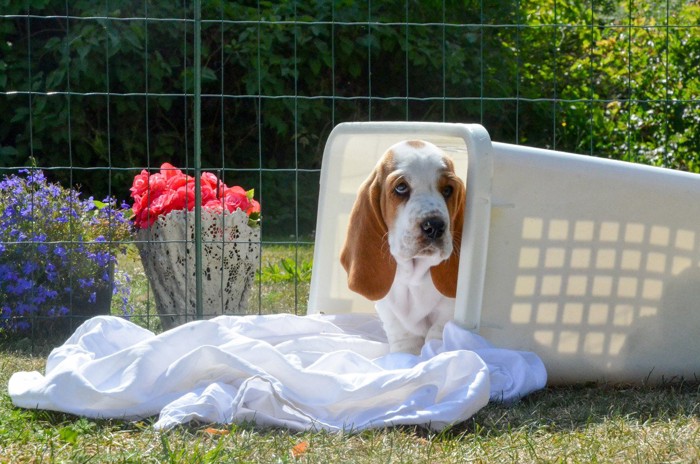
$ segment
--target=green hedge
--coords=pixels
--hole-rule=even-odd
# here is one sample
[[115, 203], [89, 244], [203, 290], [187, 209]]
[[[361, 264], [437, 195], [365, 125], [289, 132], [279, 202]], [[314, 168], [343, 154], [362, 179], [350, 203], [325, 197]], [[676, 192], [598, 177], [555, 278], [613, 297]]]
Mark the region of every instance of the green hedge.
[[[593, 2], [551, 0], [508, 2], [390, 0], [370, 3], [342, 0], [234, 2], [203, 0], [202, 54], [203, 58], [202, 144], [205, 169], [226, 168], [225, 181], [255, 188], [263, 203], [264, 233], [275, 238], [314, 230], [320, 161], [326, 137], [335, 124], [346, 121], [385, 120], [415, 120], [483, 123], [495, 139], [696, 171], [700, 170], [700, 83], [696, 73], [700, 63], [700, 8], [696, 2], [670, 2], [670, 12], [652, 7], [656, 2]], [[126, 200], [131, 177], [142, 168], [167, 161], [184, 168], [192, 164], [192, 99], [183, 95], [192, 92], [193, 27], [191, 11], [174, 2], [29, 0], [25, 2], [0, 1], [0, 92], [0, 167], [28, 165], [30, 155], [57, 180], [76, 185], [100, 198], [109, 193]], [[629, 3], [647, 7], [626, 11]]]

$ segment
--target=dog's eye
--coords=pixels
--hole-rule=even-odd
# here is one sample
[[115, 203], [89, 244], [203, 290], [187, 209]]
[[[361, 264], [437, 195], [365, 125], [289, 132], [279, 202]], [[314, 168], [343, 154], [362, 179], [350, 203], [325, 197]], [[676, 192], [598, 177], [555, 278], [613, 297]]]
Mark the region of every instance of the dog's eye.
[[394, 190], [398, 195], [403, 196], [408, 194], [409, 192], [409, 186], [404, 182], [402, 182], [395, 186]]
[[441, 192], [444, 198], [448, 198], [452, 195], [453, 191], [453, 187], [449, 185], [445, 185], [447, 186], [443, 187], [442, 192]]

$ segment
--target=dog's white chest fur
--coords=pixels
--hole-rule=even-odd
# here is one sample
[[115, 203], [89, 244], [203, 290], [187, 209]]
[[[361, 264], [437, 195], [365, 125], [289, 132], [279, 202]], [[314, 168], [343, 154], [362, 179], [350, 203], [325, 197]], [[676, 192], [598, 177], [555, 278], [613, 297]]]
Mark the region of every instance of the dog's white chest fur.
[[385, 330], [389, 338], [389, 343], [392, 351], [415, 353], [419, 352], [426, 339], [441, 338], [444, 325], [453, 318], [455, 300], [444, 296], [434, 286], [429, 269], [439, 261], [434, 257], [426, 257], [402, 261], [397, 261], [397, 269], [395, 278], [389, 293], [375, 304], [376, 311], [383, 322]]

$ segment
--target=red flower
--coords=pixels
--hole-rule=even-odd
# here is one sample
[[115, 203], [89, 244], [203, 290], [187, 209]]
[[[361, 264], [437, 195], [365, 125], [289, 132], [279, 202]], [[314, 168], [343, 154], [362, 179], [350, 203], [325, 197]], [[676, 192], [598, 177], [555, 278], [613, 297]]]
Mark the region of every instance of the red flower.
[[149, 175], [146, 170], [142, 170], [141, 173], [135, 176], [132, 186], [130, 189], [132, 198], [136, 199], [141, 198], [148, 189], [148, 181]]
[[175, 178], [184, 176], [181, 170], [178, 169], [169, 163], [163, 163], [160, 169], [160, 173], [165, 179], [169, 180]]
[[249, 216], [254, 213], [258, 213], [258, 215], [261, 211], [261, 206], [259, 202], [251, 198], [249, 208], [244, 211], [249, 215]]
[[245, 190], [238, 186], [235, 186], [227, 189], [224, 195], [224, 204], [227, 209], [231, 212], [236, 211], [234, 210], [239, 209], [246, 211], [249, 205], [248, 204], [249, 202]]
[[201, 178], [201, 183], [203, 192], [206, 189], [210, 191], [217, 198], [222, 197], [226, 189], [226, 185], [222, 182], [214, 174], [207, 172], [203, 172]]
[[[158, 173], [150, 174], [145, 170], [135, 176], [130, 192], [134, 202], [132, 209], [134, 214], [135, 225], [140, 228], [148, 228], [160, 217], [177, 210], [193, 210], [195, 205], [195, 178], [187, 175], [169, 163], [163, 163]], [[230, 212], [240, 209], [246, 213], [253, 220], [257, 220], [260, 212], [260, 205], [253, 197], [253, 191], [246, 191], [238, 186], [229, 187], [218, 179], [214, 174], [205, 172], [201, 177], [201, 202], [203, 207], [222, 211], [224, 207]]]

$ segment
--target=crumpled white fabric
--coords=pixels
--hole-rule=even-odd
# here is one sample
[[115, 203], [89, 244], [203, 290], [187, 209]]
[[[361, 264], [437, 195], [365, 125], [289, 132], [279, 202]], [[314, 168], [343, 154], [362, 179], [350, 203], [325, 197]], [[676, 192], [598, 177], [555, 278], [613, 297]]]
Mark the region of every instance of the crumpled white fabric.
[[371, 315], [298, 316], [288, 315], [223, 316], [207, 321], [194, 321], [157, 335], [122, 318], [101, 315], [83, 323], [67, 341], [48, 356], [45, 376], [37, 372], [17, 372], [11, 376], [7, 390], [15, 406], [60, 411], [93, 418], [139, 419], [160, 414], [154, 427], [165, 429], [194, 420], [215, 423], [253, 421], [260, 426], [277, 426], [297, 430], [355, 431], [404, 424], [419, 424], [438, 430], [471, 417], [491, 399], [509, 402], [545, 386], [547, 373], [540, 359], [533, 353], [493, 348], [482, 338], [451, 323], [445, 329], [443, 341], [430, 341], [419, 356], [389, 352], [379, 319]]

